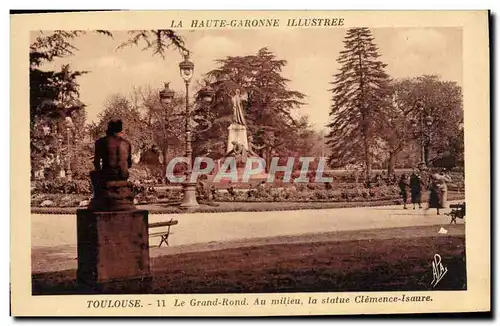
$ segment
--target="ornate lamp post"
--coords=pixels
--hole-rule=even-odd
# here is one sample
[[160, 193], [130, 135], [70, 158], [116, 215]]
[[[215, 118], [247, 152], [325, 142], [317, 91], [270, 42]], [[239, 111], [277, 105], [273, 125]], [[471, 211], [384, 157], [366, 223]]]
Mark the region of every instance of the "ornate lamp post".
[[189, 85], [193, 75], [194, 69], [194, 64], [189, 59], [189, 52], [185, 51], [184, 54], [184, 60], [179, 64], [180, 74], [185, 83], [185, 103], [186, 107], [185, 112], [186, 117], [185, 122], [186, 144], [186, 154], [187, 161], [186, 180], [183, 184], [183, 198], [180, 206], [184, 208], [195, 208], [199, 206], [196, 197], [196, 183], [190, 182], [192, 171], [192, 141], [190, 117], [191, 116], [189, 98]]
[[[180, 207], [190, 209], [199, 207], [196, 197], [196, 182], [191, 182], [193, 160], [192, 156], [193, 152], [192, 147], [192, 132], [191, 123], [192, 115], [191, 106], [189, 100], [189, 87], [194, 71], [194, 63], [189, 60], [189, 52], [185, 51], [183, 54], [185, 59], [179, 64], [180, 74], [185, 84], [185, 140], [186, 144], [185, 149], [185, 155], [187, 159], [186, 179], [183, 184], [183, 198]], [[174, 92], [168, 88], [168, 83], [165, 84], [165, 89], [159, 92], [160, 99], [163, 105], [168, 105], [172, 100], [174, 96]], [[204, 104], [208, 104], [212, 102], [214, 92], [208, 88], [205, 88], [199, 92], [200, 98]]]
[[420, 140], [421, 150], [421, 163], [422, 167], [426, 169], [428, 166], [428, 162], [430, 139], [430, 128], [433, 124], [433, 120], [432, 116], [428, 113], [426, 108], [424, 108], [423, 104], [420, 100], [417, 104], [417, 108], [419, 111], [418, 115], [419, 115], [418, 119], [412, 119], [411, 121], [413, 128], [417, 130], [418, 136]]
[[67, 157], [66, 176], [67, 180], [71, 181], [72, 180], [71, 161], [71, 145], [70, 141], [71, 131], [74, 125], [72, 120], [69, 116], [65, 118], [65, 123], [67, 135]]

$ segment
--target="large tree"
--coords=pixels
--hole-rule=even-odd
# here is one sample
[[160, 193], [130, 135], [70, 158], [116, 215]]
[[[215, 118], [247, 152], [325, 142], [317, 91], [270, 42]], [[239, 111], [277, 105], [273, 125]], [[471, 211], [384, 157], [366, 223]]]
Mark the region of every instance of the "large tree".
[[284, 60], [277, 59], [275, 55], [266, 48], [262, 48], [255, 55], [239, 56], [231, 56], [217, 61], [219, 66], [206, 74], [207, 84], [216, 91], [214, 105], [200, 114], [204, 114], [212, 123], [212, 127], [204, 133], [199, 135], [196, 149], [198, 153], [210, 151], [215, 156], [221, 156], [225, 154], [228, 128], [232, 119], [232, 108], [231, 97], [235, 89], [239, 88], [246, 97], [243, 104], [247, 125], [248, 135], [253, 137], [257, 146], [263, 146], [268, 158], [273, 152], [282, 153], [287, 152], [286, 143], [288, 139], [293, 138], [300, 124], [293, 116], [293, 111], [302, 105], [302, 100], [306, 97], [301, 92], [290, 90], [287, 85], [289, 80], [281, 75], [283, 67], [288, 63]]
[[[87, 33], [85, 31], [79, 30], [68, 31], [60, 30], [46, 32], [40, 31], [30, 46], [29, 61], [30, 59], [30, 110], [31, 122], [35, 123], [36, 119], [40, 117], [49, 117], [55, 119], [62, 117], [69, 116], [74, 112], [83, 108], [83, 104], [79, 100], [79, 86], [76, 81], [77, 77], [89, 72], [83, 71], [72, 71], [69, 64], [62, 64], [60, 71], [47, 69], [44, 65], [55, 60], [75, 55], [78, 50], [72, 43], [74, 39]], [[96, 33], [112, 36], [108, 31], [97, 30]]]
[[368, 28], [352, 28], [347, 31], [344, 41], [344, 48], [336, 61], [341, 65], [340, 72], [334, 75], [332, 94], [332, 104], [330, 112], [331, 121], [328, 126], [331, 132], [327, 136], [331, 151], [329, 161], [334, 166], [343, 166], [350, 163], [363, 163], [365, 167], [365, 178], [370, 177], [373, 157], [373, 148], [378, 140], [376, 133], [379, 124], [385, 117], [385, 110], [388, 104], [390, 79], [385, 70], [386, 65], [381, 60], [371, 32]]
[[414, 136], [410, 129], [411, 125], [411, 118], [412, 112], [418, 107], [418, 102], [414, 102], [408, 101], [407, 92], [409, 90], [405, 82], [397, 81], [392, 85], [392, 100], [386, 111], [386, 119], [382, 120], [377, 133], [380, 137], [381, 141], [380, 146], [387, 154], [386, 159], [388, 174], [393, 175], [395, 171], [398, 155], [409, 147], [413, 148], [414, 142]]
[[99, 113], [97, 121], [89, 125], [91, 137], [95, 140], [100, 137], [104, 136], [107, 128], [108, 122], [115, 119], [119, 119], [123, 121], [123, 131], [127, 138], [131, 143], [134, 154], [139, 152], [142, 149], [150, 147], [153, 143], [152, 134], [138, 107], [134, 105], [131, 100], [124, 96], [119, 94], [115, 94], [110, 97], [107, 102], [103, 111]]
[[44, 64], [51, 62], [57, 58], [73, 55], [76, 48], [69, 42], [82, 33], [78, 32], [56, 31], [51, 33], [40, 33], [30, 46], [30, 71], [29, 75], [30, 85], [30, 149], [32, 173], [41, 169], [56, 170], [62, 167], [63, 162], [62, 158], [68, 159], [67, 155], [63, 155], [67, 150], [68, 143], [60, 141], [66, 130], [64, 123], [66, 117], [75, 117], [78, 123], [74, 124], [77, 130], [72, 130], [80, 134], [84, 128], [84, 123], [80, 123], [79, 117], [85, 117], [85, 106], [79, 99], [79, 86], [76, 79], [87, 72], [81, 71], [72, 71], [69, 64], [63, 64], [59, 70], [44, 69]]
[[[461, 87], [455, 82], [441, 80], [439, 76], [426, 75], [413, 78], [406, 78], [395, 81], [393, 85], [394, 99], [392, 114], [387, 121], [381, 136], [388, 146], [389, 156], [389, 170], [393, 169], [396, 162], [397, 154], [410, 146], [417, 148], [424, 144], [424, 159], [432, 165], [443, 165], [450, 167], [463, 164], [463, 118], [462, 95]], [[418, 149], [414, 155], [420, 157], [421, 154]]]

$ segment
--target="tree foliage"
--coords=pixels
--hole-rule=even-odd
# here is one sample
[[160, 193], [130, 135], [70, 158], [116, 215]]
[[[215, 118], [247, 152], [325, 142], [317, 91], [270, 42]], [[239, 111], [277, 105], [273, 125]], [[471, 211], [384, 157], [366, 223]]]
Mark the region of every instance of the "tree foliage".
[[[68, 158], [62, 155], [67, 148], [67, 143], [60, 140], [65, 129], [64, 125], [65, 117], [85, 117], [84, 105], [79, 99], [79, 86], [76, 78], [88, 72], [82, 71], [72, 71], [69, 64], [62, 65], [59, 71], [43, 69], [43, 65], [58, 58], [73, 55], [77, 48], [71, 44], [71, 40], [85, 32], [81, 31], [54, 31], [49, 33], [41, 32], [30, 46], [30, 72], [29, 76], [30, 84], [30, 125], [32, 173], [43, 168], [56, 170], [62, 166], [62, 157]], [[75, 125], [77, 134], [83, 132], [84, 122], [80, 121]]]
[[[108, 122], [114, 119], [122, 119], [124, 128], [123, 135], [131, 142], [133, 154], [141, 158], [138, 163], [147, 165], [150, 170], [159, 175], [166, 168], [165, 163], [173, 156], [184, 155], [184, 126], [185, 122], [183, 94], [177, 94], [169, 105], [163, 105], [160, 101], [157, 89], [137, 87], [132, 90], [129, 96], [121, 94], [115, 94], [109, 98], [104, 109], [98, 116], [97, 121], [89, 125], [89, 132], [93, 141], [105, 135]], [[160, 156], [164, 167], [159, 166]]]
[[[153, 146], [141, 156], [141, 162], [148, 165], [151, 170], [159, 170], [158, 160], [161, 156], [162, 165], [160, 173], [165, 176], [167, 164], [172, 157], [184, 155], [184, 130], [185, 126], [184, 103], [184, 94], [176, 94], [171, 102], [167, 105], [162, 104], [158, 95], [158, 90], [147, 88], [138, 88], [134, 90], [134, 96], [139, 99], [145, 122], [151, 134]], [[154, 160], [148, 159], [148, 157], [156, 156]]]
[[[412, 141], [420, 146], [423, 136], [420, 129], [422, 125], [427, 136], [423, 139], [429, 149], [429, 162], [439, 165], [460, 165], [463, 160], [463, 115], [462, 92], [460, 87], [457, 83], [449, 81], [442, 81], [439, 76], [426, 75], [398, 80], [393, 84], [396, 105], [399, 109], [399, 115], [386, 126], [385, 132], [381, 134], [392, 150], [400, 151]], [[418, 121], [417, 126], [412, 126], [411, 120]], [[429, 126], [425, 120], [428, 116], [431, 120]], [[397, 125], [392, 122], [398, 121]]]
[[120, 49], [129, 46], [139, 46], [140, 42], [146, 44], [142, 49], [143, 51], [152, 50], [154, 55], [159, 55], [165, 59], [167, 50], [173, 46], [176, 49], [187, 52], [190, 52], [185, 45], [185, 40], [173, 30], [169, 29], [161, 29], [157, 30], [133, 30], [129, 31], [130, 37], [129, 39], [117, 48]]
[[105, 136], [107, 128], [108, 122], [115, 119], [119, 119], [123, 121], [123, 132], [125, 136], [131, 143], [133, 153], [136, 153], [142, 149], [150, 147], [153, 143], [152, 134], [151, 130], [142, 116], [138, 107], [134, 105], [126, 96], [119, 94], [115, 94], [108, 99], [103, 111], [99, 113], [97, 121], [89, 125], [90, 134], [93, 140]]
[[344, 50], [341, 51], [337, 61], [341, 66], [339, 72], [334, 75], [332, 94], [332, 104], [330, 112], [331, 123], [328, 125], [330, 132], [327, 137], [331, 150], [330, 163], [334, 166], [343, 166], [350, 163], [358, 163], [363, 162], [365, 166], [365, 176], [370, 176], [373, 157], [373, 150], [377, 142], [377, 130], [380, 126], [380, 121], [384, 119], [388, 100], [390, 78], [385, 71], [386, 64], [379, 60], [380, 55], [371, 32], [368, 28], [352, 28], [347, 31], [344, 41]]

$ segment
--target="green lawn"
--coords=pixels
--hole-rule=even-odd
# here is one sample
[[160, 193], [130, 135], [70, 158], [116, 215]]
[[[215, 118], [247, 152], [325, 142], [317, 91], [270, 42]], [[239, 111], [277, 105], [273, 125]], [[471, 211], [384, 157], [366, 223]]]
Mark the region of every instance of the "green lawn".
[[[453, 232], [447, 235], [437, 235], [435, 226], [429, 227], [390, 229], [368, 231], [372, 238], [367, 239], [363, 232], [352, 232], [337, 236], [331, 236], [337, 241], [325, 241], [301, 243], [288, 243], [242, 247], [229, 249], [161, 256], [152, 260], [152, 284], [148, 293], [240, 293], [299, 292], [372, 291], [395, 291], [466, 290], [466, 275], [464, 225], [449, 226]], [[78, 293], [75, 284], [75, 270], [33, 275], [33, 294], [51, 294]], [[435, 289], [431, 286], [432, 276], [431, 261], [436, 253], [441, 255], [444, 266], [448, 268], [448, 272]], [[145, 293], [131, 290], [125, 285], [109, 293]], [[386, 238], [392, 234], [400, 236]]]

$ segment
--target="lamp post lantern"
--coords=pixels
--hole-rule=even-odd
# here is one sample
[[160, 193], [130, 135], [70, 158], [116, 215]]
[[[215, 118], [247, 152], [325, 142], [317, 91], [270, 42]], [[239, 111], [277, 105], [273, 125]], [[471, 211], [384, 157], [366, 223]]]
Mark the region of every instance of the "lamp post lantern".
[[199, 95], [204, 104], [209, 104], [212, 102], [214, 95], [215, 97], [215, 92], [210, 86], [206, 86], [206, 87], [201, 90], [200, 89]]
[[159, 92], [160, 99], [163, 105], [169, 105], [172, 101], [174, 97], [175, 93], [174, 91], [169, 88], [169, 84], [171, 83], [165, 82], [164, 85], [164, 89]]
[[185, 83], [185, 116], [186, 148], [185, 153], [187, 160], [186, 179], [183, 184], [183, 198], [179, 207], [190, 209], [191, 208], [197, 208], [199, 205], [196, 198], [196, 182], [191, 182], [192, 168], [192, 141], [190, 117], [191, 115], [189, 99], [189, 85], [193, 75], [194, 69], [194, 64], [189, 59], [189, 52], [185, 51], [184, 54], [184, 60], [179, 64], [180, 74]]

